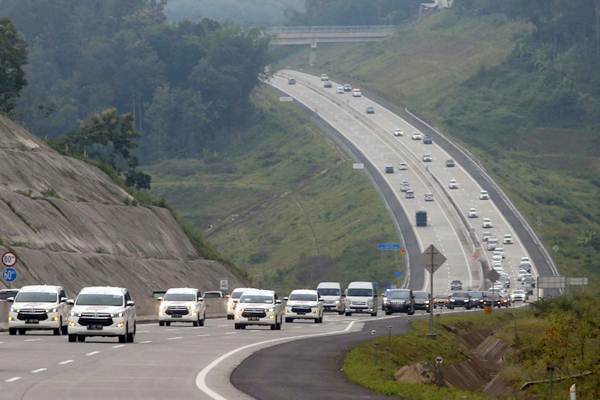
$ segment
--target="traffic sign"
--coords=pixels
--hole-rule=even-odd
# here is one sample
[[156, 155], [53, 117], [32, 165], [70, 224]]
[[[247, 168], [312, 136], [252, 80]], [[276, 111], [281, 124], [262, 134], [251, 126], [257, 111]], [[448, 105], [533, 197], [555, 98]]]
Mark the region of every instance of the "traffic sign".
[[229, 288], [228, 281], [227, 279], [224, 279], [220, 280], [220, 290], [223, 291], [227, 291]]
[[378, 250], [383, 251], [397, 251], [401, 249], [400, 243], [379, 243], [377, 246]]
[[487, 316], [488, 315], [492, 314], [493, 310], [492, 311], [492, 307], [488, 306], [485, 306], [484, 308], [484, 312]]
[[492, 269], [486, 274], [486, 277], [492, 282], [493, 282], [497, 281], [500, 277], [500, 275], [496, 270]]
[[421, 260], [423, 264], [425, 269], [429, 272], [433, 274], [446, 261], [446, 257], [432, 244], [421, 254]]
[[407, 253], [405, 248], [402, 248], [400, 251], [400, 255], [403, 256], [407, 254], [405, 253]]
[[4, 266], [10, 267], [14, 266], [17, 262], [17, 256], [12, 252], [5, 252], [2, 256], [2, 262]]
[[3, 280], [6, 282], [14, 282], [17, 278], [17, 270], [11, 267], [5, 267], [3, 271]]
[[396, 271], [395, 270], [394, 275], [397, 278], [401, 278], [403, 276], [403, 272], [401, 271]]

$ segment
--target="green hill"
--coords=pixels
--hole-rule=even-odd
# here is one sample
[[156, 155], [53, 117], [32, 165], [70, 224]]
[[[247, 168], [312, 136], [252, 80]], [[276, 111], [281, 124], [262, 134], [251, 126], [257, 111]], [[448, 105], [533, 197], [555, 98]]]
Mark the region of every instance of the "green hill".
[[153, 192], [164, 198], [187, 218], [203, 228], [208, 239], [226, 257], [247, 270], [257, 286], [274, 287], [283, 290], [304, 286], [313, 287], [320, 280], [371, 280], [381, 282], [390, 281], [400, 262], [392, 255], [377, 254], [376, 243], [397, 239], [394, 227], [380, 198], [365, 175], [352, 169], [352, 161], [340, 148], [324, 135], [310, 119], [292, 105], [280, 102], [272, 90], [264, 88], [255, 93], [254, 102], [258, 109], [256, 118], [246, 131], [238, 133], [236, 140], [200, 158], [172, 159], [148, 166], [146, 170], [153, 176]]
[[[326, 72], [338, 80], [349, 80], [399, 105], [408, 107], [439, 127], [477, 155], [538, 232], [565, 274], [598, 274], [600, 267], [600, 141], [598, 115], [600, 69], [592, 67], [600, 65], [592, 40], [600, 27], [585, 26], [589, 19], [571, 15], [575, 11], [565, 6], [563, 14], [555, 15], [549, 7], [528, 8], [521, 2], [490, 2], [486, 0], [457, 1], [458, 7], [423, 18], [420, 22], [403, 25], [394, 37], [381, 43], [318, 46], [316, 66], [309, 68], [307, 50], [301, 49], [279, 62], [279, 66], [305, 69], [317, 73]], [[568, 36], [563, 29], [576, 36]]]

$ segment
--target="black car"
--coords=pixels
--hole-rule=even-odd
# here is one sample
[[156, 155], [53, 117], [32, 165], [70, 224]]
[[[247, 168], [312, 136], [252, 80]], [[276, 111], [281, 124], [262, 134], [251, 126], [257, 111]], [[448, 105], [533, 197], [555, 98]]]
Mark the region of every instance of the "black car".
[[450, 284], [450, 290], [452, 291], [457, 290], [461, 290], [463, 289], [462, 284], [463, 283], [459, 280], [453, 280]]
[[288, 85], [294, 85], [296, 84], [296, 80], [294, 78], [290, 78], [289, 80], [288, 78]]
[[480, 291], [470, 291], [468, 292], [469, 298], [469, 304], [471, 308], [483, 308], [483, 306], [484, 292]]
[[414, 302], [414, 309], [417, 310], [424, 310], [429, 312], [430, 302], [430, 298], [428, 293], [424, 291], [415, 291], [413, 292]]
[[430, 144], [434, 143], [432, 141], [432, 137], [427, 135], [425, 137], [424, 135], [423, 142], [425, 144]]
[[498, 307], [500, 300], [498, 293], [487, 291], [489, 292], [484, 292], [483, 305], [485, 307]]
[[464, 291], [454, 291], [449, 297], [449, 301], [447, 306], [449, 309], [453, 309], [457, 307], [463, 307], [467, 310], [471, 308], [470, 303], [470, 298], [468, 292]]
[[408, 289], [392, 289], [387, 292], [386, 300], [384, 306], [384, 310], [386, 315], [391, 315], [392, 313], [399, 312], [405, 313], [409, 315], [413, 315], [415, 311], [414, 297], [412, 290]]
[[329, 81], [325, 81], [324, 84], [324, 88], [332, 88], [332, 83]]
[[448, 159], [446, 162], [446, 167], [455, 167], [455, 161], [451, 159]]

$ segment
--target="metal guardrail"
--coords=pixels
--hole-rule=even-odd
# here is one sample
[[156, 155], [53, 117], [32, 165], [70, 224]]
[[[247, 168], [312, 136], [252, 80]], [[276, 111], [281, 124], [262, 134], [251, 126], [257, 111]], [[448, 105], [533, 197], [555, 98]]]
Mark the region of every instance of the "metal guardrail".
[[363, 33], [361, 32], [368, 33], [378, 32], [387, 33], [392, 33], [395, 31], [396, 27], [392, 25], [355, 25], [353, 26], [287, 26], [271, 27], [265, 30], [267, 34], [292, 33]]

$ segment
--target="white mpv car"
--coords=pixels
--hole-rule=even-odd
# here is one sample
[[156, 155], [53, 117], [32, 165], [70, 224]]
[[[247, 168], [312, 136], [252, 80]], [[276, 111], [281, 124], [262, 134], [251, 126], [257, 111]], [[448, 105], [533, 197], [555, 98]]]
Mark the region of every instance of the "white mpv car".
[[70, 303], [74, 303], [69, 319], [68, 328], [68, 336], [69, 342], [84, 342], [86, 337], [91, 336], [118, 337], [120, 343], [133, 342], [136, 331], [136, 306], [127, 289], [114, 287], [88, 287], [82, 289], [74, 302], [71, 299]]
[[236, 288], [230, 293], [232, 294], [227, 296], [227, 320], [233, 320], [235, 315], [235, 310], [240, 298], [244, 291], [251, 290], [257, 290], [252, 288]]
[[257, 289], [244, 291], [235, 309], [234, 325], [235, 329], [244, 329], [249, 325], [257, 325], [270, 326], [270, 330], [280, 330], [283, 322], [283, 309], [280, 301], [274, 291], [266, 290], [260, 290]]
[[319, 297], [317, 290], [295, 290], [290, 293], [289, 298], [283, 298], [287, 302], [285, 312], [285, 322], [292, 322], [296, 319], [312, 319], [316, 323], [322, 323], [323, 319], [323, 302]]
[[204, 326], [205, 322], [205, 317], [206, 311], [203, 299], [199, 290], [194, 288], [172, 288], [167, 290], [164, 297], [160, 298], [161, 302], [159, 309], [159, 326], [169, 326], [173, 322], [191, 322], [194, 327], [200, 326]]
[[8, 318], [9, 335], [15, 335], [18, 333], [22, 335], [31, 330], [52, 330], [54, 335], [67, 334], [67, 329], [68, 319], [71, 307], [67, 303], [67, 298], [64, 289], [59, 286], [37, 285], [33, 286], [26, 286], [20, 289], [16, 296], [12, 299], [8, 299], [12, 304]]

